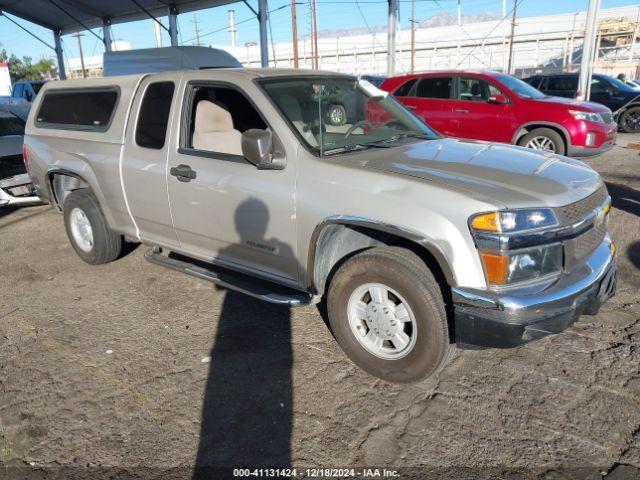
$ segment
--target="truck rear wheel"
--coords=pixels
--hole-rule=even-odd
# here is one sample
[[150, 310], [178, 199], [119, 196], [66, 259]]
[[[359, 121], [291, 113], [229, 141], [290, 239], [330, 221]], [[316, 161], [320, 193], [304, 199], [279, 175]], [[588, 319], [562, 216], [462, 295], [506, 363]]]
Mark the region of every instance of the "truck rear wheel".
[[417, 255], [406, 249], [395, 247], [381, 247], [371, 249], [356, 255], [340, 266], [330, 284], [327, 299], [327, 305], [330, 325], [338, 342], [351, 360], [368, 373], [391, 382], [405, 383], [418, 381], [437, 373], [446, 363], [450, 346], [444, 301], [439, 286], [431, 272]]
[[122, 236], [114, 232], [110, 229], [94, 195], [87, 189], [73, 190], [66, 198], [63, 209], [64, 221], [68, 237], [77, 254], [87, 263], [96, 265], [111, 262], [119, 257], [122, 246]]

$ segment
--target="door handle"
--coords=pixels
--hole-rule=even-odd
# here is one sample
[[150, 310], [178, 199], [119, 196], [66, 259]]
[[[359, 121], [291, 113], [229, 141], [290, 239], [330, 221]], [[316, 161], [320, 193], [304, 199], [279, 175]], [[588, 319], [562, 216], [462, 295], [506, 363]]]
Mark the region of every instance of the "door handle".
[[412, 105], [405, 105], [405, 109], [406, 108], [410, 110], [416, 110], [417, 107]]
[[467, 113], [470, 112], [466, 109], [454, 109], [454, 112], [463, 113]]
[[184, 182], [188, 182], [197, 177], [196, 171], [192, 170], [190, 166], [185, 164], [181, 164], [177, 166], [170, 169], [170, 175], [175, 176], [179, 181]]

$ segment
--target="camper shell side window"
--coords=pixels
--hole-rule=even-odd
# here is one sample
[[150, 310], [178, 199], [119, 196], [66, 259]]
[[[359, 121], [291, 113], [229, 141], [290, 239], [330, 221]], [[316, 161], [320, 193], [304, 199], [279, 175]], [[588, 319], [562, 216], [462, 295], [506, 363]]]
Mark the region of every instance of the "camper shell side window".
[[120, 96], [120, 89], [116, 86], [74, 89], [53, 89], [46, 91], [43, 98], [36, 117], [35, 123], [37, 127], [67, 130], [94, 131], [103, 132], [109, 130]]

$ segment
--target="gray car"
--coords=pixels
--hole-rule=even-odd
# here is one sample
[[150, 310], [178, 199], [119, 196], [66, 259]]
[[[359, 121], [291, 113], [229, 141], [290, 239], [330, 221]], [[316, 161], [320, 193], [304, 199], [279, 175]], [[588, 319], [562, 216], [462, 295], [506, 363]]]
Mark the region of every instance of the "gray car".
[[[143, 242], [151, 247], [145, 255], [151, 262], [206, 279], [264, 300], [294, 306], [325, 301], [332, 331], [347, 355], [364, 370], [391, 382], [412, 382], [435, 374], [445, 363], [454, 346], [513, 347], [569, 327], [581, 314], [594, 314], [615, 291], [615, 248], [606, 230], [611, 200], [599, 175], [583, 163], [557, 155], [511, 146], [441, 137], [384, 92], [365, 81], [329, 72], [249, 69], [216, 69], [57, 82], [45, 85], [29, 116], [25, 141], [30, 170], [37, 192], [61, 211], [71, 243], [82, 260], [96, 265], [118, 259], [124, 240]], [[337, 98], [351, 97], [344, 125], [328, 121], [326, 111]]]
[[23, 120], [10, 111], [0, 109], [0, 207], [10, 205], [26, 205], [39, 203], [40, 199], [36, 195], [27, 172], [22, 153], [23, 145], [23, 138], [25, 125]]

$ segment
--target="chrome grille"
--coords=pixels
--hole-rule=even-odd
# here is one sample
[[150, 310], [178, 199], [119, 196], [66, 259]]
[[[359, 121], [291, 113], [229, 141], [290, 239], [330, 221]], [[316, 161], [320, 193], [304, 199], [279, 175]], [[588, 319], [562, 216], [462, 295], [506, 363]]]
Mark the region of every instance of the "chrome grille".
[[606, 223], [603, 222], [599, 225], [588, 230], [588, 231], [572, 240], [571, 239], [574, 261], [578, 261], [581, 260], [594, 250], [603, 240], [607, 231]]
[[561, 217], [560, 220], [564, 225], [572, 225], [581, 221], [590, 213], [603, 204], [608, 195], [606, 188], [603, 186], [591, 195], [581, 200], [560, 208], [558, 209]]
[[603, 112], [605, 113], [600, 113], [600, 115], [604, 123], [612, 123], [613, 121], [613, 114], [609, 112]]

